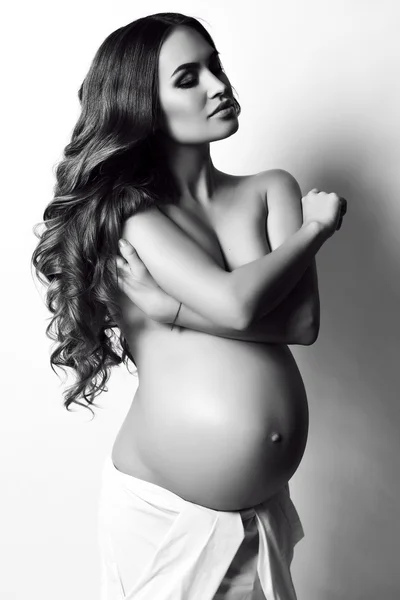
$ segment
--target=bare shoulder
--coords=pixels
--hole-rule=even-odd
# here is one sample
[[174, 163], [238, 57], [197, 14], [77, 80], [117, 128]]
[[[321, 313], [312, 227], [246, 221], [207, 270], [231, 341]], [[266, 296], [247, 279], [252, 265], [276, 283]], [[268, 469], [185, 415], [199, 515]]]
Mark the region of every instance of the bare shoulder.
[[299, 185], [295, 177], [288, 171], [284, 169], [280, 168], [271, 169], [265, 170], [255, 174], [253, 177], [256, 185], [260, 185], [262, 191], [263, 189], [266, 195], [269, 189], [274, 189], [280, 187], [284, 188], [287, 187], [292, 187], [296, 188], [300, 186]]
[[260, 191], [262, 191], [266, 208], [271, 205], [286, 201], [283, 199], [289, 197], [299, 200], [302, 196], [301, 189], [297, 180], [289, 171], [279, 168], [272, 169], [263, 171], [256, 175], [256, 180], [260, 186]]
[[265, 181], [266, 183], [273, 182], [277, 181], [288, 182], [296, 181], [295, 177], [288, 171], [284, 169], [280, 168], [276, 168], [272, 169], [269, 169], [261, 171], [252, 176], [256, 179]]
[[213, 211], [217, 218], [222, 218], [221, 215], [229, 214], [231, 218], [246, 219], [253, 224], [266, 218], [268, 211], [266, 202], [267, 184], [270, 171], [263, 171], [246, 175], [234, 175], [218, 171], [218, 192], [216, 193]]
[[256, 188], [261, 185], [260, 190], [266, 190], [268, 185], [274, 185], [278, 184], [283, 185], [297, 184], [297, 181], [293, 175], [287, 170], [280, 168], [274, 168], [272, 169], [267, 169], [253, 174], [245, 175], [236, 175], [220, 172], [219, 173], [221, 180], [224, 184], [224, 187], [239, 187], [248, 186]]
[[259, 194], [265, 187], [269, 171], [262, 171], [257, 173], [244, 175], [236, 175], [225, 173], [218, 171], [218, 196], [224, 196], [229, 195], [231, 201], [234, 198], [242, 199], [246, 198], [247, 200]]
[[219, 172], [223, 196], [229, 196], [228, 202], [232, 207], [232, 201], [235, 200], [234, 204], [237, 209], [248, 211], [250, 204], [254, 209], [255, 218], [259, 218], [263, 214], [267, 214], [269, 208], [288, 195], [301, 197], [301, 191], [298, 183], [294, 176], [286, 170], [279, 168], [269, 169], [247, 175], [235, 175]]

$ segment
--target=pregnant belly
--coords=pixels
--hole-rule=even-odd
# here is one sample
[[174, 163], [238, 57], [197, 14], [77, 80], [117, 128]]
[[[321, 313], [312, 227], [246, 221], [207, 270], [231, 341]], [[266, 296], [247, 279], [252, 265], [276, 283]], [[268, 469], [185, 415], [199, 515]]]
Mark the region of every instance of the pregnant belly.
[[308, 410], [306, 394], [302, 379], [292, 354], [287, 346], [252, 343], [238, 343], [233, 340], [205, 336], [201, 340], [196, 335], [196, 343], [180, 340], [176, 350], [173, 345], [168, 345], [168, 355], [160, 350], [158, 357], [154, 350], [157, 346], [153, 340], [151, 344], [152, 352], [141, 363], [139, 370], [140, 385], [125, 424], [129, 436], [133, 436], [141, 460], [152, 475], [152, 481], [172, 491], [189, 501], [218, 510], [237, 510], [255, 505], [266, 500], [280, 489], [291, 477], [298, 467], [305, 449], [308, 430]]

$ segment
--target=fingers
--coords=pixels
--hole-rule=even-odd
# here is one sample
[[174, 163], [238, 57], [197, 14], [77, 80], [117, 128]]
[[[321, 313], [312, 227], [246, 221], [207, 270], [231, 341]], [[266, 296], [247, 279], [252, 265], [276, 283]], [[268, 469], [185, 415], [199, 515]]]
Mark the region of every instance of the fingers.
[[124, 279], [128, 276], [130, 269], [129, 264], [124, 260], [126, 259], [119, 257], [121, 256], [117, 256], [115, 260], [116, 264], [116, 271], [114, 275], [116, 283], [117, 283], [120, 288], [123, 284]]
[[120, 239], [118, 243], [119, 247], [119, 250], [122, 257], [123, 264], [125, 265], [130, 262], [135, 258], [137, 258], [137, 254], [133, 246], [127, 240], [121, 239]]
[[117, 268], [125, 269], [128, 268], [129, 270], [129, 265], [128, 263], [123, 257], [117, 256], [116, 258], [116, 262]]
[[341, 207], [341, 211], [342, 215], [346, 214], [347, 210], [347, 200], [345, 198], [341, 197], [340, 196]]
[[138, 254], [132, 244], [126, 240], [119, 240], [118, 245], [119, 243], [119, 249], [122, 256], [129, 262], [134, 265], [138, 264], [142, 262]]
[[115, 259], [116, 263], [119, 282], [123, 283], [124, 279], [128, 285], [134, 285], [134, 282], [142, 280], [146, 272], [145, 266], [141, 260], [132, 244], [125, 239], [123, 244], [119, 239], [119, 250], [121, 257], [117, 254]]
[[133, 247], [131, 243], [127, 240], [123, 238], [120, 238], [118, 242], [120, 248], [124, 250], [125, 249], [133, 249]]
[[[343, 197], [339, 197], [339, 198], [341, 205], [341, 211], [343, 215], [346, 214], [347, 210], [347, 200]], [[310, 192], [319, 193], [320, 193], [320, 190], [318, 188], [314, 188], [310, 190]]]
[[347, 201], [345, 198], [341, 197], [339, 198], [340, 202], [340, 207], [339, 218], [338, 223], [337, 230], [339, 230], [342, 224], [344, 215], [346, 214], [347, 210]]
[[[344, 197], [340, 197], [339, 195], [340, 207], [340, 213], [342, 218], [345, 215], [347, 211], [347, 201]], [[316, 193], [320, 193], [320, 191], [318, 188], [314, 188], [308, 193], [312, 192]]]
[[131, 243], [123, 238], [118, 241], [119, 248], [121, 253], [124, 255], [130, 256], [136, 254], [136, 252], [134, 248]]

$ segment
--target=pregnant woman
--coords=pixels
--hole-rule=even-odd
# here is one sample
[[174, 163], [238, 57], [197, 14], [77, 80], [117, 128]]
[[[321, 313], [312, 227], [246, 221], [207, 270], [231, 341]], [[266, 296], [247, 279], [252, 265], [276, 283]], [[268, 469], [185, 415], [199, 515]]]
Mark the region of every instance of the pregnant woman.
[[[82, 112], [58, 170], [55, 197], [43, 215], [47, 227], [32, 258], [37, 271], [50, 282], [47, 299], [60, 347], [52, 353], [52, 363], [72, 367], [77, 372], [77, 383], [68, 390], [65, 406], [84, 400], [90, 408], [109, 375], [108, 368], [130, 358], [137, 368], [140, 385], [104, 465], [99, 506], [99, 543], [102, 570], [101, 600], [294, 600], [296, 596], [290, 573], [294, 545], [305, 535], [287, 485], [304, 455], [308, 430], [307, 398], [303, 382], [288, 344], [312, 345], [319, 332], [319, 306], [315, 254], [340, 226], [347, 206], [345, 199], [313, 189], [303, 199], [296, 179], [279, 168], [239, 177], [216, 170], [210, 156], [210, 142], [228, 137], [238, 130], [239, 107], [211, 36], [196, 19], [175, 13], [158, 13], [137, 20], [109, 34], [98, 50], [79, 92]], [[119, 331], [120, 348], [115, 342], [115, 330]], [[118, 240], [128, 241], [118, 252]]]

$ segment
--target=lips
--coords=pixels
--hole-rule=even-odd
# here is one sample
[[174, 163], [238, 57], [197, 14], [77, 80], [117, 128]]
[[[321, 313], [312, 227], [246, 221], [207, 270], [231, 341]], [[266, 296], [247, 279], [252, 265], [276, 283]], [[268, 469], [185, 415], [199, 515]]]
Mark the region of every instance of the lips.
[[218, 112], [222, 110], [230, 107], [233, 106], [233, 101], [228, 99], [226, 100], [224, 100], [209, 116], [212, 116]]

